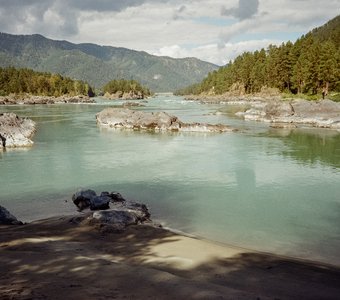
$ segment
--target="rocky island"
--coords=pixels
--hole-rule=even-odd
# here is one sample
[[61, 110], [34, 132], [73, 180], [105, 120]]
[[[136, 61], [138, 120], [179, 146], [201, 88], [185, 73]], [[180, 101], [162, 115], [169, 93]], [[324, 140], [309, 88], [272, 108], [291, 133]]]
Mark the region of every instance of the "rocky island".
[[26, 118], [22, 118], [13, 113], [2, 113], [0, 116], [0, 150], [8, 148], [21, 147], [28, 147], [33, 145], [33, 141], [30, 139], [36, 131], [35, 125], [36, 126], [35, 122], [30, 119]]
[[271, 123], [273, 127], [296, 126], [298, 123], [320, 128], [340, 129], [340, 103], [329, 100], [313, 101], [298, 99], [299, 100], [287, 101], [269, 101], [265, 102], [261, 105], [257, 104], [257, 105], [243, 112], [241, 112], [235, 114], [242, 117], [246, 120], [250, 120], [261, 121]]
[[220, 124], [215, 125], [202, 123], [185, 123], [179, 120], [176, 116], [170, 115], [164, 112], [149, 112], [130, 110], [131, 109], [114, 108], [110, 107], [105, 109], [96, 115], [97, 124], [102, 127], [117, 128], [135, 130], [140, 130], [162, 132], [166, 131], [179, 132], [231, 132], [236, 130], [226, 125]]

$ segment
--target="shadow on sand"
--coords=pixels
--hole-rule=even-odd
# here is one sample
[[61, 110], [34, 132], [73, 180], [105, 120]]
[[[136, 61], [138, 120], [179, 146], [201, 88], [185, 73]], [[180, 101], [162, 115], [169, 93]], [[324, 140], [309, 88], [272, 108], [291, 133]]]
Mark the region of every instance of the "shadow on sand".
[[[212, 257], [203, 263], [185, 267], [179, 267], [178, 262], [181, 258], [177, 256], [165, 257], [154, 251], [155, 247], [174, 247], [182, 237], [166, 230], [146, 225], [132, 226], [122, 233], [102, 233], [93, 227], [71, 223], [69, 217], [61, 217], [36, 222], [20, 226], [0, 226], [0, 299], [339, 299], [340, 291], [340, 269], [329, 266], [320, 266], [259, 253], [245, 252], [226, 258]], [[196, 249], [204, 252], [204, 249]]]

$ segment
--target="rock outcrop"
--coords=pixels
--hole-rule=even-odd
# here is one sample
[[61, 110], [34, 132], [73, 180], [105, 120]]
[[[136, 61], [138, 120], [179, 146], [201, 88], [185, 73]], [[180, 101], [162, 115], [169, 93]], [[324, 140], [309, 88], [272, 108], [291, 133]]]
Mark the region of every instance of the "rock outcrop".
[[39, 96], [27, 95], [23, 96], [15, 95], [11, 95], [7, 96], [0, 96], [0, 105], [8, 105], [25, 104], [29, 105], [40, 104], [49, 104], [72, 103], [95, 103], [95, 101], [94, 100], [87, 96], [80, 95], [76, 96], [62, 96], [58, 97], [48, 96]]
[[104, 95], [105, 98], [112, 100], [139, 100], [144, 99], [144, 94], [140, 91], [132, 91], [132, 90], [128, 92], [117, 91], [116, 93], [111, 94], [107, 92]]
[[146, 205], [126, 200], [119, 192], [103, 192], [98, 196], [95, 191], [89, 189], [87, 190], [81, 190], [75, 193], [72, 197], [73, 203], [77, 206], [79, 211], [89, 208], [91, 210], [96, 210], [92, 213], [87, 215], [80, 220], [84, 220], [88, 223], [99, 225], [106, 228], [105, 230], [113, 231], [122, 230], [128, 226], [149, 221], [150, 221], [150, 214]]
[[18, 147], [25, 147], [32, 146], [34, 142], [30, 139], [35, 132], [35, 122], [27, 118], [19, 118], [16, 114], [12, 113], [4, 113], [0, 115], [0, 150], [5, 148]]
[[136, 130], [161, 131], [193, 132], [230, 132], [236, 130], [226, 125], [220, 124], [215, 125], [202, 123], [185, 123], [181, 121], [175, 116], [170, 115], [164, 112], [149, 112], [137, 111], [126, 109], [114, 108], [110, 107], [105, 109], [96, 115], [97, 123], [100, 126], [114, 128], [118, 128]]
[[1, 206], [0, 207], [0, 225], [19, 225], [23, 224], [21, 221], [17, 220], [17, 218], [10, 213], [7, 209]]
[[283, 101], [271, 101], [262, 107], [252, 108], [244, 112], [238, 112], [237, 115], [242, 117], [247, 120], [264, 121], [264, 122], [286, 124], [304, 124], [316, 127], [323, 128], [340, 129], [340, 103], [334, 102], [330, 100], [312, 101], [302, 100], [300, 99], [289, 102]]

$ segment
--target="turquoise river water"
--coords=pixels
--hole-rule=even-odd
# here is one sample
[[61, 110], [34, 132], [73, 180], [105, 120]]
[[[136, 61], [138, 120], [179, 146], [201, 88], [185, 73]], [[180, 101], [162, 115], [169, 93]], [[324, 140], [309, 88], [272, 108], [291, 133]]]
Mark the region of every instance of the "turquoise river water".
[[136, 108], [148, 111], [165, 111], [175, 115], [184, 121], [192, 121], [229, 124], [241, 130], [234, 133], [213, 134], [197, 133], [152, 133], [101, 129], [96, 126], [95, 114], [113, 103], [96, 98], [97, 104], [79, 104], [22, 106], [1, 106], [1, 112], [14, 112], [21, 116], [31, 117], [37, 124], [37, 132], [33, 139], [35, 143], [32, 148], [0, 151], [0, 203], [20, 219], [26, 221], [62, 214], [75, 213], [76, 209], [71, 200], [72, 194], [80, 188], [90, 188], [98, 191], [119, 191], [124, 197], [147, 204], [154, 220], [172, 228], [212, 240], [252, 249], [340, 265], [340, 133], [336, 131], [303, 128], [291, 130], [272, 129], [264, 123], [247, 122], [235, 117], [234, 113], [238, 108], [234, 106], [203, 104], [183, 100], [179, 97], [161, 95], [148, 100], [144, 107]]

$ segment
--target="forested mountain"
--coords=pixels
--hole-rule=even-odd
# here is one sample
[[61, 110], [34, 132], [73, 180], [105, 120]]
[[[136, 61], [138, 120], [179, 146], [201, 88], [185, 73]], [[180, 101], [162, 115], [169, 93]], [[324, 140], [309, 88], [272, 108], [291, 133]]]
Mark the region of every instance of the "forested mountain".
[[316, 28], [293, 43], [289, 41], [279, 46], [270, 45], [267, 49], [263, 49], [253, 52], [246, 52], [239, 56], [232, 62], [216, 71], [210, 73], [201, 83], [190, 86], [177, 92], [180, 94], [198, 94], [202, 93], [215, 94], [222, 94], [228, 92], [237, 90], [241, 93], [251, 93], [260, 92], [264, 87], [277, 88], [280, 92], [298, 93], [302, 93], [314, 95], [322, 91], [340, 91], [340, 16], [337, 16], [322, 27]]
[[0, 66], [4, 67], [9, 66], [30, 68], [35, 70], [56, 73], [87, 82], [96, 88], [101, 87], [109, 81], [115, 79], [134, 79], [147, 86], [154, 91], [172, 91], [201, 81], [210, 72], [218, 68], [216, 65], [193, 58], [176, 59], [168, 57], [160, 57], [151, 55], [145, 52], [107, 46], [101, 46], [93, 44], [75, 44], [65, 41], [57, 41], [46, 38], [40, 35], [13, 35], [4, 33], [0, 33]]
[[74, 96], [79, 95], [84, 95], [93, 96], [92, 88], [86, 83], [82, 81], [76, 80], [56, 74], [53, 74], [45, 72], [37, 72], [30, 69], [22, 68], [24, 69], [16, 69], [12, 67], [4, 68], [0, 68], [0, 96], [8, 95], [12, 93], [17, 94], [26, 94], [48, 96], [54, 96], [58, 97], [64, 95]]

